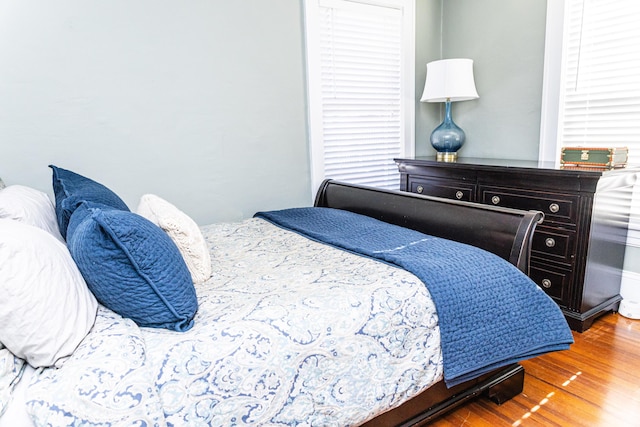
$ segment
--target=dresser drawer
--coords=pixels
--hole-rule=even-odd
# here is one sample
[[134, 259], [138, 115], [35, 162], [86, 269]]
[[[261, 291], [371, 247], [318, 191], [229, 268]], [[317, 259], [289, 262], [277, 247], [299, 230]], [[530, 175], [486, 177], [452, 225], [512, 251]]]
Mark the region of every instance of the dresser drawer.
[[[628, 196], [631, 183], [640, 172], [640, 167], [628, 164], [626, 168], [607, 170], [575, 170], [562, 168], [539, 161], [459, 158], [454, 162], [439, 162], [435, 157], [407, 159], [395, 159], [400, 173], [400, 187], [406, 191], [418, 192], [417, 185], [422, 185], [422, 193], [455, 199], [455, 192], [460, 191], [465, 195], [464, 188], [469, 189], [470, 201], [504, 207], [542, 211], [546, 218], [534, 231], [530, 261], [530, 275], [541, 288], [560, 305], [570, 327], [581, 332], [589, 328], [597, 317], [616, 308], [620, 300], [620, 288], [625, 248], [624, 242], [610, 237], [611, 232], [609, 221], [612, 203], [616, 203], [616, 209], [630, 210], [631, 200]], [[628, 218], [620, 216], [615, 219], [616, 232], [628, 229]], [[433, 180], [449, 181], [443, 185], [423, 182]]]
[[569, 264], [572, 263], [575, 246], [575, 232], [564, 230], [557, 230], [548, 227], [538, 226], [534, 233], [532, 241], [532, 251], [537, 256], [548, 259]]
[[528, 210], [535, 210], [542, 211], [545, 215], [545, 220], [575, 224], [577, 221], [577, 216], [579, 201], [578, 195], [571, 195], [555, 193], [519, 190], [504, 188], [481, 186], [479, 188], [479, 200], [481, 203], [499, 206]]
[[452, 180], [438, 179], [423, 179], [410, 177], [408, 183], [408, 188], [410, 192], [431, 196], [466, 201], [473, 201], [473, 198], [475, 190], [475, 185]]
[[532, 259], [530, 266], [530, 278], [552, 298], [562, 305], [567, 305], [565, 300], [569, 297], [567, 291], [571, 275], [570, 271], [555, 270], [549, 268], [543, 264], [537, 263]]

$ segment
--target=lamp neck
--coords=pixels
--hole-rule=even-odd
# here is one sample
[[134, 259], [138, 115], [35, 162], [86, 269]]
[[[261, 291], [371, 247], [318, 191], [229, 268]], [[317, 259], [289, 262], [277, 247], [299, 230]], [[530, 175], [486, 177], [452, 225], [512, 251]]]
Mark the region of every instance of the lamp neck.
[[445, 112], [444, 123], [451, 123], [453, 122], [452, 118], [451, 107], [451, 102], [448, 98], [445, 102]]

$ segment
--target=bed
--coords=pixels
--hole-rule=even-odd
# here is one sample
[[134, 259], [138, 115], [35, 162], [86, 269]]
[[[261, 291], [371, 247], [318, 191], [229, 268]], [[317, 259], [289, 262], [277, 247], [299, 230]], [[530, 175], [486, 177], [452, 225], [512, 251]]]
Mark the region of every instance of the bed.
[[[531, 237], [542, 214], [440, 199], [326, 180], [318, 191], [314, 206], [262, 212], [242, 222], [196, 226], [185, 213], [157, 196], [145, 195], [135, 214], [108, 188], [76, 173], [53, 166], [55, 206], [35, 190], [12, 185], [0, 191], [0, 250], [12, 244], [25, 246], [38, 239], [38, 261], [45, 241], [63, 256], [67, 250], [76, 289], [54, 306], [55, 291], [42, 301], [50, 311], [45, 314], [6, 309], [0, 341], [0, 425], [264, 425], [273, 426], [306, 425], [420, 425], [480, 394], [500, 403], [521, 392], [525, 373], [517, 361], [568, 348], [573, 337], [558, 307], [526, 277]], [[31, 328], [39, 346], [25, 342], [24, 332]], [[25, 192], [31, 196], [21, 211], [15, 207]], [[62, 279], [58, 285], [68, 293], [69, 285]], [[16, 316], [23, 316], [19, 328], [14, 326]], [[33, 273], [20, 279], [31, 284]], [[106, 243], [105, 230], [113, 234]]]

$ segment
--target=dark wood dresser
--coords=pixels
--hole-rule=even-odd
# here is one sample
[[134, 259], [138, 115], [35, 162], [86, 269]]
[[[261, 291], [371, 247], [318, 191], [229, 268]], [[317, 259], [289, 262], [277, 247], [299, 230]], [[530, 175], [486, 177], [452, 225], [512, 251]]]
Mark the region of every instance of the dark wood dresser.
[[545, 219], [536, 229], [533, 240], [529, 275], [561, 308], [571, 328], [580, 332], [588, 329], [597, 317], [611, 310], [616, 310], [621, 299], [619, 295], [633, 185], [640, 171], [636, 167], [604, 171], [567, 170], [534, 161], [459, 158], [456, 162], [440, 162], [431, 157], [418, 157], [413, 159], [395, 159], [400, 173], [400, 189], [420, 194], [528, 210], [539, 210], [545, 214]]

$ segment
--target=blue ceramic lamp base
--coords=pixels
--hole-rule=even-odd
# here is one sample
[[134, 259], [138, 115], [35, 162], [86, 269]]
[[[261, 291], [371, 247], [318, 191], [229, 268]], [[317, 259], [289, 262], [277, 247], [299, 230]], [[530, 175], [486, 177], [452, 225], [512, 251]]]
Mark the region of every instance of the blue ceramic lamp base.
[[451, 114], [451, 102], [446, 100], [445, 107], [445, 116], [444, 120], [439, 126], [435, 128], [431, 134], [430, 139], [431, 144], [437, 152], [436, 160], [440, 161], [455, 161], [457, 158], [457, 151], [463, 146], [465, 139], [465, 132], [453, 122]]

